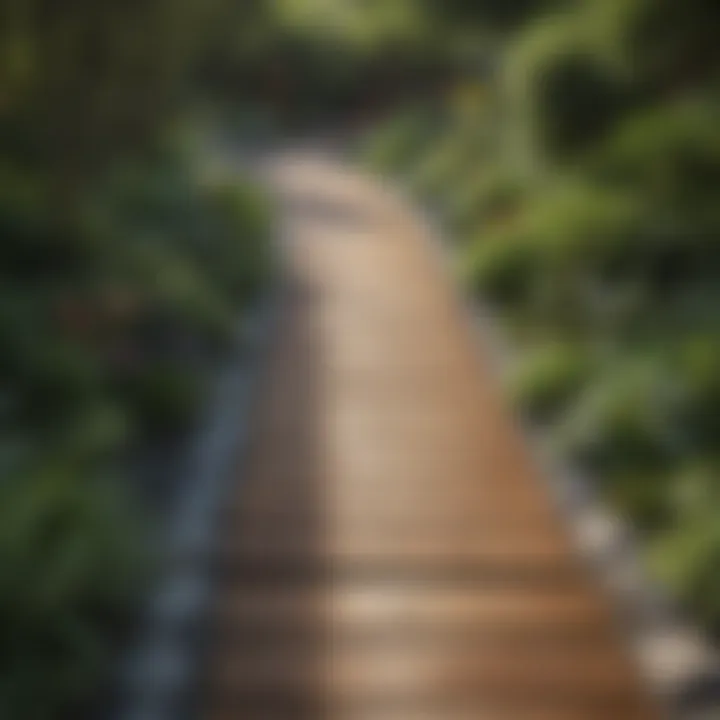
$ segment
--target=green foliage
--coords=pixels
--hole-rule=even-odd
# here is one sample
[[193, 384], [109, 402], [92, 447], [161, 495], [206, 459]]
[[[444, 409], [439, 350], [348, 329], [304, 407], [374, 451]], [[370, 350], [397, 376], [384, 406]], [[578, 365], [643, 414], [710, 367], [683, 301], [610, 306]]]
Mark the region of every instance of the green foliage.
[[577, 395], [587, 384], [593, 372], [595, 363], [591, 354], [576, 344], [556, 342], [546, 344], [528, 354], [516, 370], [512, 379], [513, 394], [532, 418], [538, 421], [547, 422], [559, 416]]
[[514, 114], [518, 120], [515, 124], [518, 141], [525, 144], [528, 152], [543, 160], [554, 161], [572, 159], [605, 136], [629, 105], [629, 91], [622, 78], [589, 44], [587, 31], [573, 15], [562, 14], [537, 26], [531, 25], [509, 51], [507, 77], [510, 97], [515, 105]]
[[483, 163], [481, 172], [476, 172], [447, 199], [447, 215], [461, 236], [480, 227], [491, 230], [508, 225], [518, 213], [527, 190], [524, 183], [511, 173], [494, 170]]
[[595, 378], [590, 391], [581, 395], [568, 414], [566, 429], [566, 439], [573, 454], [602, 472], [610, 474], [647, 471], [658, 472], [682, 452], [683, 430], [678, 423], [686, 398], [680, 380], [671, 376], [664, 365], [655, 358], [640, 357], [622, 356], [621, 360], [613, 362], [604, 374]]
[[530, 281], [535, 271], [535, 255], [527, 236], [512, 229], [504, 229], [486, 237], [469, 248], [465, 266], [468, 277], [475, 289], [481, 292], [493, 302], [507, 308], [516, 308], [528, 302], [531, 292]]
[[76, 2], [61, 9], [49, 3], [4, 2], [3, 21], [0, 25], [0, 55], [11, 92], [4, 94], [0, 118], [2, 154], [32, 166], [42, 176], [52, 202], [60, 213], [64, 201], [79, 202], [76, 194], [96, 180], [98, 170], [112, 160], [139, 149], [141, 144], [152, 140], [161, 124], [174, 114], [193, 63], [209, 39], [205, 30], [218, 4], [191, 0], [146, 0], [142, 3]]
[[660, 88], [684, 86], [689, 87], [704, 83], [718, 71], [720, 59], [714, 29], [720, 21], [720, 11], [714, 0], [689, 0], [680, 4], [669, 0], [608, 0], [604, 2], [587, 2], [585, 22], [592, 28], [608, 58], [637, 82], [652, 91]]
[[453, 124], [450, 130], [436, 140], [426, 153], [421, 162], [415, 167], [411, 181], [413, 189], [422, 196], [435, 200], [445, 207], [454, 193], [455, 189], [462, 184], [465, 179], [476, 174], [478, 166], [483, 162], [483, 146], [482, 137], [478, 137], [476, 128]]
[[220, 349], [234, 339], [236, 321], [261, 290], [269, 272], [270, 211], [261, 195], [245, 181], [209, 182], [194, 160], [193, 136], [187, 128], [171, 127], [193, 91], [196, 63], [218, 39], [213, 26], [228, 0], [145, 0], [129, 3], [79, 0], [69, 3], [7, 1], [0, 10], [0, 357], [0, 718], [43, 720], [83, 716], [116, 660], [119, 639], [142, 592], [152, 541], [142, 508], [128, 497], [126, 479], [112, 473], [131, 446], [189, 425], [203, 401], [207, 378]]
[[91, 475], [84, 467], [61, 456], [49, 456], [18, 468], [0, 484], [0, 623], [3, 640], [0, 655], [0, 711], [4, 717], [57, 717], [94, 693], [111, 660], [113, 644], [142, 588], [149, 559], [142, 539], [147, 536], [138, 519], [138, 513], [116, 483]]
[[[683, 326], [685, 333], [690, 336], [681, 343], [677, 353], [678, 358], [673, 368], [684, 380], [688, 395], [688, 401], [682, 421], [691, 445], [692, 453], [704, 454], [716, 448], [718, 434], [720, 434], [720, 377], [717, 372], [717, 363], [720, 356], [720, 336], [716, 326], [714, 332], [688, 333], [690, 322], [686, 321]], [[709, 307], [717, 308], [716, 304]]]
[[717, 570], [720, 559], [720, 532], [718, 526], [716, 509], [720, 500], [717, 463], [712, 462], [701, 462], [690, 465], [673, 478], [671, 498], [674, 502], [676, 516], [671, 524], [650, 546], [649, 553], [651, 566], [659, 577], [669, 585], [683, 604], [688, 607], [715, 633], [720, 632], [720, 589]]
[[176, 431], [186, 428], [195, 417], [204, 394], [204, 378], [200, 376], [197, 369], [182, 363], [167, 361], [147, 362], [123, 379], [121, 386], [123, 396], [132, 409], [133, 418], [145, 435], [161, 432]]
[[631, 283], [625, 293], [608, 293], [608, 282], [627, 271], [626, 265], [633, 260], [627, 249], [640, 246], [638, 211], [634, 202], [622, 195], [570, 182], [548, 187], [524, 204], [522, 210], [494, 230], [480, 230], [475, 243], [468, 249], [469, 273], [476, 289], [501, 306], [512, 307], [538, 319], [550, 317], [552, 322], [570, 328], [585, 324], [590, 317], [596, 323], [619, 319], [632, 310], [635, 297]]
[[214, 273], [221, 278], [223, 285], [232, 296], [244, 301], [250, 299], [260, 291], [267, 279], [271, 262], [269, 233], [271, 225], [271, 210], [265, 197], [254, 186], [235, 182], [210, 188], [208, 200], [211, 208], [217, 214], [219, 227], [213, 243], [207, 243], [205, 250], [208, 263], [212, 265]]
[[456, 29], [469, 25], [473, 26], [484, 25], [501, 31], [516, 27], [539, 13], [563, 4], [557, 0], [517, 0], [513, 2], [508, 2], [501, 0], [424, 0], [424, 4], [435, 17]]
[[[70, 255], [63, 249], [63, 262], [49, 267], [44, 246], [55, 241], [56, 229], [50, 220], [44, 226], [28, 212], [28, 221], [16, 212], [8, 213], [15, 229], [8, 263], [4, 267], [6, 301], [0, 310], [0, 335], [8, 351], [0, 364], [1, 376], [18, 394], [18, 415], [31, 426], [51, 428], [98, 398], [121, 394], [134, 382], [144, 384], [139, 378], [163, 375], [150, 370], [159, 363], [164, 366], [173, 358], [189, 389], [205, 357], [233, 338], [236, 313], [261, 290], [269, 270], [269, 209], [255, 190], [244, 183], [202, 184], [192, 166], [183, 157], [173, 153], [165, 158], [127, 167], [94, 189], [87, 202], [91, 212], [75, 221], [63, 234], [75, 239], [79, 251]], [[176, 404], [179, 416], [190, 412], [192, 392], [188, 389]], [[33, 245], [29, 249], [22, 237], [30, 231]], [[146, 390], [127, 396], [138, 399], [151, 394]], [[182, 394], [176, 390], [162, 396]]]
[[403, 113], [393, 117], [371, 133], [361, 149], [361, 154], [369, 166], [376, 171], [388, 174], [401, 174], [409, 170], [411, 164], [415, 163], [432, 136], [432, 121], [423, 110], [410, 109]]
[[720, 139], [717, 128], [720, 117], [717, 101], [713, 96], [701, 100], [695, 99], [679, 101], [663, 107], [644, 111], [628, 119], [608, 141], [600, 146], [594, 154], [589, 168], [599, 180], [623, 189], [641, 189], [649, 199], [666, 213], [674, 213], [668, 219], [696, 222], [717, 221], [717, 216], [712, 214], [714, 190], [720, 180]]
[[0, 184], [0, 226], [5, 232], [0, 271], [0, 344], [7, 349], [0, 361], [0, 631], [0, 713], [1, 717], [58, 718], [78, 713], [106, 679], [124, 625], [141, 589], [145, 529], [138, 525], [139, 508], [128, 502], [121, 478], [105, 477], [131, 443], [184, 429], [193, 422], [205, 396], [206, 382], [218, 350], [232, 340], [237, 319], [264, 285], [269, 269], [270, 212], [258, 191], [243, 182], [207, 183], [187, 156], [187, 151], [164, 144], [144, 160], [114, 167], [84, 193], [80, 209], [61, 222], [47, 207], [31, 176], [26, 185]]

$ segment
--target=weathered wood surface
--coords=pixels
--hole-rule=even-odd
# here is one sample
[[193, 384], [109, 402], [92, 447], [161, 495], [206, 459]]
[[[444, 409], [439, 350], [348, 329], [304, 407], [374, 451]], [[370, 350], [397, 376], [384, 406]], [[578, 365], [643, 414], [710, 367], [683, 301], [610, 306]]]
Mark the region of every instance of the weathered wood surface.
[[283, 298], [277, 330], [257, 402], [249, 457], [238, 470], [238, 488], [225, 512], [217, 558], [218, 580], [201, 713], [208, 720], [370, 719], [375, 720], [643, 720], [656, 717], [603, 598], [579, 562], [503, 398], [488, 362], [484, 362], [455, 294], [411, 214], [379, 186], [319, 157], [289, 156], [276, 159], [269, 170], [283, 215]]

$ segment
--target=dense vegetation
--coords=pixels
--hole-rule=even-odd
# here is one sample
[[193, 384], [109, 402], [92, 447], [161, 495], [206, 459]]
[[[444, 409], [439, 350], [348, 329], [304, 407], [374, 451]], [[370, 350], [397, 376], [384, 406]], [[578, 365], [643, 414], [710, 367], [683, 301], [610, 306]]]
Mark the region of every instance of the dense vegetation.
[[238, 319], [262, 285], [268, 268], [269, 211], [258, 190], [238, 178], [209, 176], [187, 130], [179, 122], [212, 16], [208, 2], [151, 0], [136, 3], [92, 2], [8, 2], [0, 8], [0, 401], [0, 717], [17, 719], [75, 717], [104, 683], [121, 634], [150, 575], [153, 507], [126, 469], [136, 448], [190, 426], [203, 399], [215, 358], [233, 339]]
[[700, 0], [581, 0], [552, 12], [529, 7], [525, 18], [514, 18], [492, 50], [491, 72], [464, 78], [442, 107], [419, 104], [393, 116], [366, 139], [364, 154], [374, 166], [399, 175], [436, 208], [457, 239], [460, 270], [470, 287], [496, 308], [517, 348], [520, 361], [511, 382], [529, 417], [543, 423], [559, 449], [597, 475], [609, 500], [640, 530], [651, 567], [708, 628], [720, 632], [720, 465], [717, 449], [720, 445], [720, 243], [720, 53], [712, 31], [720, 20], [717, 3]]

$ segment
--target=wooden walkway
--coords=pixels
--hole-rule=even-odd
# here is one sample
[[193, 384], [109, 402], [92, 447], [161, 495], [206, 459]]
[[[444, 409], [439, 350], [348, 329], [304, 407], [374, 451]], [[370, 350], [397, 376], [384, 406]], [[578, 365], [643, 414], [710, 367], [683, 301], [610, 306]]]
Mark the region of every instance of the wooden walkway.
[[277, 158], [270, 171], [283, 214], [284, 287], [280, 320], [259, 395], [249, 456], [239, 471], [239, 482], [224, 517], [210, 649], [205, 675], [202, 716], [209, 720], [644, 720], [655, 717], [600, 594], [583, 573], [487, 364], [479, 356], [471, 329], [416, 220], [381, 188], [318, 156]]

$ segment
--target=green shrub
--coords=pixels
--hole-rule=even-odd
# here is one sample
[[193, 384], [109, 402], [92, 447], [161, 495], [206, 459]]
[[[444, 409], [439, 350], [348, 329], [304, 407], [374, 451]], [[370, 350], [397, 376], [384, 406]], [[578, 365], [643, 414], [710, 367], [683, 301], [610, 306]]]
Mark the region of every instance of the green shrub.
[[643, 258], [641, 250], [644, 240], [641, 210], [632, 197], [571, 181], [548, 189], [528, 205], [523, 221], [523, 228], [532, 244], [535, 258], [535, 291], [533, 297], [536, 311], [563, 324], [567, 321], [574, 325], [592, 322], [598, 330], [599, 324], [615, 320], [627, 310], [622, 289], [633, 276]]
[[134, 439], [133, 434], [136, 429], [132, 427], [127, 409], [118, 399], [112, 400], [101, 397], [97, 397], [67, 418], [65, 424], [53, 436], [53, 443], [61, 448], [64, 455], [90, 467], [117, 459], [118, 452], [126, 449], [128, 442]]
[[492, 234], [484, 233], [467, 249], [464, 271], [473, 290], [487, 298], [491, 302], [507, 309], [515, 309], [528, 305], [532, 296], [532, 284], [536, 271], [536, 249], [521, 229], [505, 229]]
[[482, 167], [473, 177], [468, 179], [454, 194], [447, 204], [447, 213], [458, 233], [462, 235], [471, 231], [477, 232], [510, 222], [520, 213], [523, 199], [527, 196], [526, 183], [510, 172], [502, 172]]
[[649, 547], [650, 566], [658, 578], [671, 588], [677, 598], [712, 632], [720, 633], [720, 586], [717, 569], [720, 565], [720, 525], [717, 521], [717, 508], [720, 501], [720, 479], [716, 462], [696, 462], [674, 477], [668, 495], [675, 511], [676, 518], [658, 534]]
[[79, 716], [106, 679], [128, 618], [144, 586], [149, 535], [138, 503], [131, 501], [119, 480], [107, 477], [107, 469], [118, 462], [130, 443], [184, 430], [192, 423], [203, 400], [218, 351], [233, 337], [236, 321], [265, 282], [269, 272], [270, 209], [256, 190], [242, 181], [221, 187], [207, 185], [191, 160], [184, 142], [164, 144], [142, 162], [129, 163], [101, 179], [61, 221], [43, 204], [40, 179], [0, 169], [0, 346], [0, 628], [0, 717], [41, 719]]
[[720, 21], [720, 11], [714, 0], [689, 0], [679, 3], [669, 0], [606, 0], [587, 3], [586, 24], [593, 29], [608, 58], [634, 79], [652, 92], [684, 85], [691, 87], [706, 82], [717, 73], [720, 59], [714, 30]]
[[682, 378], [688, 394], [688, 402], [680, 419], [686, 429], [694, 453], [701, 454], [715, 450], [720, 432], [720, 377], [717, 370], [720, 359], [720, 333], [710, 333], [706, 331], [701, 334], [692, 334], [685, 340], [680, 342], [679, 357], [674, 369], [678, 376]]
[[508, 218], [498, 230], [485, 232], [481, 228], [469, 253], [468, 272], [472, 286], [495, 302], [545, 319], [559, 326], [579, 326], [591, 320], [597, 322], [627, 311], [611, 283], [631, 274], [642, 238], [639, 212], [631, 198], [577, 183], [554, 184], [529, 199]]
[[443, 206], [462, 184], [466, 177], [477, 172], [480, 166], [481, 156], [472, 134], [466, 129], [462, 132], [452, 126], [443, 136], [437, 139], [416, 165], [410, 180], [412, 188], [420, 195]]
[[652, 357], [629, 357], [623, 352], [617, 360], [609, 362], [608, 368], [579, 398], [567, 414], [562, 432], [565, 446], [571, 454], [596, 470], [608, 476], [625, 476], [629, 474], [654, 474], [666, 470], [669, 464], [678, 460], [684, 449], [685, 438], [683, 430], [678, 421], [687, 399], [681, 379], [673, 376], [662, 362]]
[[225, 343], [232, 338], [236, 316], [267, 282], [270, 270], [270, 210], [264, 196], [250, 184], [240, 180], [208, 181], [197, 177], [191, 163], [177, 161], [154, 168], [135, 167], [115, 178], [106, 192], [104, 215], [100, 220], [114, 241], [108, 269], [120, 284], [136, 295], [142, 314], [151, 317], [162, 315], [187, 335], [194, 335], [197, 341], [212, 346]]
[[693, 294], [704, 285], [711, 285], [720, 261], [720, 219], [714, 191], [720, 181], [720, 141], [716, 130], [718, 115], [713, 103], [692, 101], [644, 112], [625, 123], [616, 134], [598, 149], [589, 167], [595, 179], [627, 195], [634, 194], [643, 206], [643, 242], [637, 245], [634, 262], [627, 261], [635, 276], [643, 279], [656, 303], [670, 297]]
[[417, 160], [432, 133], [433, 123], [427, 112], [422, 109], [412, 109], [394, 116], [382, 126], [373, 131], [362, 150], [362, 154], [370, 168], [385, 174], [401, 174], [409, 170], [411, 165]]
[[197, 367], [167, 360], [149, 360], [122, 381], [121, 391], [139, 428], [146, 434], [166, 433], [185, 429], [196, 419], [205, 390], [206, 380]]
[[271, 258], [270, 232], [271, 228], [270, 211], [266, 198], [253, 186], [237, 182], [210, 188], [208, 200], [211, 211], [217, 215], [217, 232], [210, 237], [205, 247], [205, 258], [208, 264], [208, 271], [220, 280], [227, 291], [237, 301], [247, 302], [257, 295], [268, 280]]
[[641, 190], [654, 205], [654, 211], [663, 213], [669, 220], [683, 219], [705, 223], [708, 209], [712, 210], [716, 230], [720, 224], [720, 215], [715, 211], [714, 190], [720, 180], [720, 135], [717, 131], [720, 116], [717, 103], [693, 100], [641, 112], [631, 117], [595, 152], [589, 167], [598, 179], [621, 189]]
[[[104, 378], [101, 360], [90, 349], [47, 330], [45, 335], [35, 335], [24, 347], [20, 335], [13, 335], [8, 341], [14, 344], [11, 351], [13, 358], [5, 358], [14, 365], [7, 368], [5, 377], [11, 379], [22, 399], [22, 409], [15, 421], [30, 423], [39, 428], [47, 428], [59, 424], [67, 414], [85, 405], [102, 392]], [[36, 332], [43, 326], [35, 325]]]
[[523, 359], [511, 380], [513, 394], [533, 420], [547, 422], [557, 417], [577, 395], [591, 377], [594, 363], [588, 351], [578, 344], [554, 342], [530, 351]]
[[541, 24], [531, 26], [511, 48], [507, 64], [507, 83], [513, 118], [517, 120], [509, 129], [530, 159], [561, 161], [573, 158], [588, 150], [606, 134], [623, 114], [629, 102], [628, 91], [623, 81], [593, 48], [588, 39], [588, 29], [583, 26], [579, 15], [562, 14]]
[[173, 332], [193, 336], [202, 342], [212, 342], [216, 339], [224, 339], [231, 330], [237, 305], [233, 303], [220, 277], [214, 277], [189, 258], [180, 255], [168, 256], [161, 248], [156, 256], [147, 258], [149, 275], [146, 280], [149, 300], [148, 314], [158, 322], [164, 322], [168, 331], [166, 335], [172, 337]]
[[122, 628], [142, 586], [147, 561], [137, 511], [114, 483], [98, 477], [83, 476], [78, 467], [66, 465], [57, 459], [45, 458], [43, 463], [5, 479], [0, 486], [0, 622], [3, 641], [0, 648], [0, 715], [10, 718], [57, 718], [92, 697], [110, 669], [117, 632]]
[[602, 478], [602, 487], [605, 501], [624, 519], [634, 528], [639, 531], [645, 541], [663, 531], [671, 520], [674, 512], [669, 490], [672, 483], [672, 477], [666, 472], [656, 468], [644, 471], [640, 469], [607, 473]]

